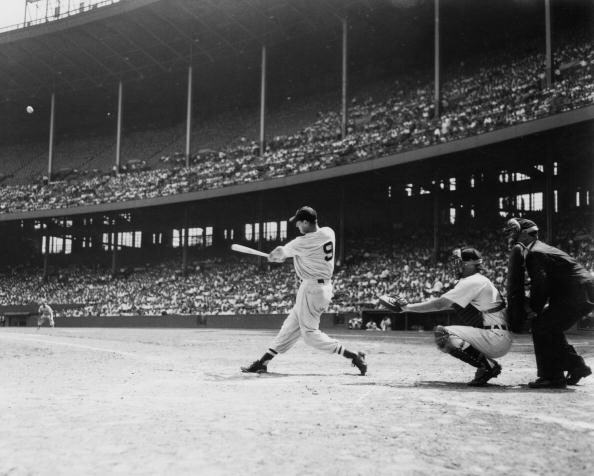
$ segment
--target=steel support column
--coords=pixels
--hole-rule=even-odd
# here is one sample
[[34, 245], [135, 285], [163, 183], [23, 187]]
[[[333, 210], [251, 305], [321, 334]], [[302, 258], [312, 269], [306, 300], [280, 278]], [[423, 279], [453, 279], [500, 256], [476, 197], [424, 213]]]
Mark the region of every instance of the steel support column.
[[54, 132], [55, 120], [55, 92], [52, 92], [51, 96], [50, 113], [49, 136], [48, 164], [48, 180], [51, 180], [52, 176], [53, 160]]
[[267, 64], [267, 56], [266, 45], [262, 45], [261, 62], [261, 79], [260, 102], [260, 134], [259, 138], [260, 144], [260, 156], [262, 157], [265, 152], [265, 127], [266, 105], [266, 86]]
[[545, 6], [545, 73], [546, 87], [550, 89], [552, 82], [552, 62], [551, 39], [551, 25], [550, 4], [550, 0], [544, 0]]
[[342, 77], [341, 81], [342, 85], [341, 92], [341, 136], [344, 140], [347, 134], [347, 122], [348, 118], [347, 113], [347, 89], [348, 85], [347, 76], [348, 72], [347, 69], [348, 66], [347, 61], [348, 57], [347, 54], [347, 40], [348, 42], [347, 31], [348, 25], [346, 16], [342, 21]]
[[185, 155], [186, 161], [186, 167], [190, 167], [190, 159], [191, 137], [192, 104], [193, 82], [193, 67], [190, 65], [188, 68], [188, 78], [187, 101], [186, 133]]
[[338, 244], [339, 242], [338, 250], [338, 254], [337, 258], [341, 266], [344, 264], [345, 246], [345, 187], [343, 183], [340, 190], [340, 199], [339, 222], [339, 237]]
[[122, 120], [123, 110], [122, 112], [123, 92], [123, 84], [121, 79], [118, 84], [118, 105], [117, 120], [116, 143], [116, 163], [115, 161], [116, 169], [116, 173], [120, 173], [121, 159], [121, 138]]
[[439, 118], [441, 115], [441, 99], [440, 76], [440, 18], [439, 11], [440, 13], [439, 0], [435, 0], [434, 9], [434, 80], [435, 84], [434, 99], [434, 117]]
[[188, 252], [189, 230], [189, 218], [188, 205], [186, 205], [184, 212], [183, 229], [183, 233], [179, 236], [182, 241], [182, 260], [181, 269], [184, 274], [187, 272], [188, 262]]
[[439, 180], [437, 177], [433, 189], [433, 251], [432, 256], [433, 264], [437, 263], [439, 250], [439, 246], [440, 204], [440, 193]]

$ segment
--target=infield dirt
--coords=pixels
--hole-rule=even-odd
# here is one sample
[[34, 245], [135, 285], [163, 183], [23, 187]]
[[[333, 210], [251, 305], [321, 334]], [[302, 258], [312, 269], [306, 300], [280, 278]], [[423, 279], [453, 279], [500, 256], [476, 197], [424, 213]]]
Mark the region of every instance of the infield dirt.
[[[530, 336], [517, 336], [511, 352], [500, 360], [504, 372], [484, 389], [465, 386], [474, 373], [472, 368], [434, 349], [431, 332], [390, 333], [348, 332], [336, 334], [350, 349], [366, 351], [369, 365], [368, 375], [361, 377], [345, 358], [320, 353], [300, 342], [291, 351], [272, 360], [269, 375], [242, 374], [238, 368], [260, 356], [275, 333], [271, 331], [139, 329], [0, 328], [0, 474], [5, 475], [145, 475], [149, 474], [252, 475], [594, 475], [594, 376], [567, 390], [530, 390], [524, 385], [536, 376]], [[590, 365], [594, 364], [594, 336], [569, 336]]]

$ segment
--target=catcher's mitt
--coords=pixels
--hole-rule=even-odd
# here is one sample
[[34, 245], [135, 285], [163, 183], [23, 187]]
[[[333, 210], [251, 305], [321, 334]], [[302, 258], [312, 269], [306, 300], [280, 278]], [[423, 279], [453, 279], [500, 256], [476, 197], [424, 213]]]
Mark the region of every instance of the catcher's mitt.
[[403, 307], [408, 304], [404, 300], [397, 297], [393, 297], [386, 295], [382, 295], [384, 296], [379, 297], [379, 303], [386, 308], [395, 312], [403, 312]]

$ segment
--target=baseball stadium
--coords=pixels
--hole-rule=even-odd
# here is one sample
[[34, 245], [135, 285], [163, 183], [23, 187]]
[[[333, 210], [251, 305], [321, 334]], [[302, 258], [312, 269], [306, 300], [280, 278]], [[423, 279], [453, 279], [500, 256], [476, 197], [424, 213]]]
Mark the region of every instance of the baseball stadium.
[[594, 2], [582, 0], [23, 0], [21, 23], [0, 27], [0, 383], [0, 475], [138, 474], [271, 475], [588, 475], [594, 472], [594, 242]]

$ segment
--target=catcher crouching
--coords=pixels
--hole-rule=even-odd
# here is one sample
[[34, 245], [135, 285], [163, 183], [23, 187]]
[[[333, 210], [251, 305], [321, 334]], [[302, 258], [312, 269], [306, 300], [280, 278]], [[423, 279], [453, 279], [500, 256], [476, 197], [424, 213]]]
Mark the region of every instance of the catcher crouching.
[[415, 304], [407, 304], [398, 298], [385, 295], [379, 298], [379, 302], [385, 307], [397, 312], [412, 312], [421, 313], [434, 312], [452, 309], [456, 310], [459, 316], [468, 325], [437, 326], [434, 331], [436, 344], [440, 350], [477, 368], [474, 378], [467, 384], [471, 386], [484, 386], [489, 380], [498, 376], [501, 372], [502, 366], [494, 359], [504, 356], [511, 347], [513, 341], [506, 322], [506, 304], [501, 294], [489, 279], [480, 273], [482, 262], [481, 254], [475, 249], [469, 247], [454, 250], [452, 260], [460, 278], [455, 287], [438, 298]]

